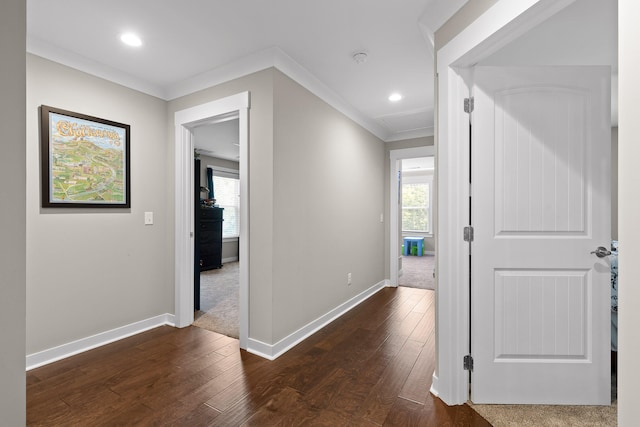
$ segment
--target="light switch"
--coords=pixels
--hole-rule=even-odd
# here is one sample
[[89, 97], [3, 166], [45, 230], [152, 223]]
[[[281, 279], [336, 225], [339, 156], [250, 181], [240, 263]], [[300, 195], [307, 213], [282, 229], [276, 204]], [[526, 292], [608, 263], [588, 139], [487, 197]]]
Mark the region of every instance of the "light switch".
[[153, 212], [145, 212], [144, 221], [145, 225], [153, 225], [154, 221], [153, 218]]

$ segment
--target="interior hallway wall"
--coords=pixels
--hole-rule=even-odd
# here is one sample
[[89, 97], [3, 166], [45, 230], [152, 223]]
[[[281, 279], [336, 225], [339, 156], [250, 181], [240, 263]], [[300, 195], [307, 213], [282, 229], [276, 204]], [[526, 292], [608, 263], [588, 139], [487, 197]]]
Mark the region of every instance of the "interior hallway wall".
[[[249, 244], [250, 280], [249, 305], [250, 309], [249, 324], [249, 337], [267, 343], [272, 343], [272, 310], [273, 214], [273, 67], [184, 96], [168, 102], [166, 121], [167, 131], [168, 160], [166, 173], [173, 178], [175, 171], [175, 112], [247, 91], [250, 92], [249, 127], [249, 214], [251, 227]], [[172, 178], [165, 190], [171, 203], [170, 224], [174, 222], [173, 200], [175, 199], [175, 184]], [[171, 266], [173, 275], [174, 240], [172, 231], [169, 245], [171, 254]]]
[[1, 424], [9, 426], [21, 426], [26, 424], [25, 338], [26, 332], [25, 321], [26, 299], [25, 287], [26, 279], [26, 226], [25, 211], [26, 195], [25, 188], [26, 172], [24, 167], [26, 159], [25, 140], [26, 120], [25, 116], [26, 68], [25, 58], [26, 44], [26, 2], [19, 0], [3, 0], [0, 4], [0, 81], [0, 126], [2, 130], [0, 165], [0, 236], [0, 276], [0, 404]]
[[[167, 266], [174, 264], [168, 250], [167, 233], [174, 228], [167, 211], [168, 181], [173, 179], [167, 173], [165, 135], [166, 102], [158, 99], [39, 57], [27, 54], [27, 133], [26, 190], [27, 250], [27, 355], [166, 313], [173, 313], [173, 273]], [[131, 209], [41, 208], [39, 108], [43, 104], [131, 125]], [[144, 211], [154, 212], [154, 225], [144, 225]]]
[[618, 423], [620, 427], [629, 427], [638, 425], [637, 386], [640, 382], [640, 372], [636, 367], [636, 362], [640, 357], [640, 342], [637, 338], [637, 325], [640, 325], [640, 311], [636, 309], [640, 304], [640, 287], [635, 285], [640, 282], [640, 228], [637, 223], [640, 216], [640, 200], [638, 194], [640, 147], [636, 140], [640, 134], [640, 121], [637, 116], [637, 100], [640, 96], [640, 48], [637, 43], [640, 38], [640, 3], [634, 0], [619, 0], [619, 127], [618, 131], [619, 191], [619, 237], [621, 250], [619, 257], [619, 316], [618, 395]]
[[[374, 285], [384, 280], [384, 236], [386, 224], [379, 220], [384, 211], [384, 143], [379, 139], [276, 69], [274, 75], [274, 219], [273, 276], [274, 340], [279, 340]], [[352, 273], [352, 285], [347, 285], [347, 274]]]

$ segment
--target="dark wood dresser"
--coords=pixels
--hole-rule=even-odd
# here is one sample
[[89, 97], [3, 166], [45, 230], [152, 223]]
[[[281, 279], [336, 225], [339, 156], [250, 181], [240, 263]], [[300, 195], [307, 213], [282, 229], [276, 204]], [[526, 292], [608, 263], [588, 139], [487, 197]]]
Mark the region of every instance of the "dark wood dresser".
[[223, 214], [224, 209], [217, 207], [200, 207], [199, 246], [200, 264], [200, 271], [203, 271], [222, 267], [222, 236]]

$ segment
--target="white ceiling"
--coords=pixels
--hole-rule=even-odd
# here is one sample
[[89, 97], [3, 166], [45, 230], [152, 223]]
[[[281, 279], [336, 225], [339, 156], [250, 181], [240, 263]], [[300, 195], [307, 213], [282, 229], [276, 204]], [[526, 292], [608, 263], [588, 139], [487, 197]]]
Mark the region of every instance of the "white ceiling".
[[[102, 2], [82, 0], [27, 0], [28, 41], [27, 51], [167, 100], [274, 65], [384, 140], [394, 140], [433, 134], [433, 32], [468, 0], [325, 0], [321, 1], [273, 0], [212, 1], [208, 0], [111, 0]], [[126, 31], [135, 32], [143, 39], [143, 46], [139, 48], [124, 46], [118, 38]], [[351, 58], [355, 52], [368, 53], [366, 63], [358, 64]], [[387, 98], [395, 90], [405, 95], [401, 101], [392, 104]]]
[[197, 127], [193, 129], [194, 141], [194, 147], [198, 153], [206, 156], [219, 158], [239, 162], [239, 119], [233, 119]]

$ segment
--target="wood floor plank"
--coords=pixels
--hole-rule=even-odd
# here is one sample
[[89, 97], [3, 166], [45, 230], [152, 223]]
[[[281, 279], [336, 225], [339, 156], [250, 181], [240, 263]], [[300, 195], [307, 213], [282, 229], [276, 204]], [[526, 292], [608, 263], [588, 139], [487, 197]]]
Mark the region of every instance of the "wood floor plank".
[[435, 367], [435, 334], [432, 332], [427, 342], [423, 347], [411, 371], [398, 396], [411, 401], [421, 404], [426, 402], [432, 382], [432, 377]]
[[198, 405], [196, 409], [177, 419], [175, 425], [195, 427], [200, 426], [207, 426], [215, 424], [215, 419], [222, 413], [214, 409], [205, 404], [200, 404], [202, 405]]
[[383, 426], [413, 427], [426, 426], [430, 425], [429, 422], [429, 414], [423, 411], [424, 405], [401, 398], [397, 398], [394, 403], [388, 414], [387, 418], [384, 421]]
[[420, 343], [413, 341], [407, 341], [398, 355], [390, 365], [385, 370], [380, 379], [372, 389], [367, 400], [361, 409], [361, 417], [372, 421], [381, 425], [387, 416], [415, 363], [422, 348]]
[[430, 290], [424, 294], [418, 304], [414, 307], [413, 311], [417, 312], [426, 313], [429, 309], [429, 308], [433, 306], [435, 302], [435, 291]]
[[31, 371], [27, 375], [27, 424], [31, 426], [102, 426], [125, 425], [148, 426], [290, 426], [395, 426], [488, 426], [487, 422], [466, 405], [449, 407], [428, 392], [435, 363], [434, 306], [433, 291], [405, 288], [385, 288], [274, 361], [267, 360], [239, 349], [237, 340], [195, 327], [182, 328], [160, 327]]
[[259, 407], [251, 417], [241, 425], [246, 426], [255, 426], [259, 427], [268, 426], [274, 426], [280, 424], [286, 417], [288, 413], [297, 408], [301, 397], [301, 393], [294, 389], [287, 387], [271, 398], [266, 404]]
[[346, 385], [348, 378], [348, 373], [342, 369], [338, 368], [327, 374], [326, 377], [310, 390], [305, 395], [303, 399], [308, 406], [317, 409], [324, 409], [328, 407], [329, 403], [341, 390]]
[[421, 342], [426, 343], [429, 337], [435, 333], [435, 305], [430, 305], [418, 324], [412, 333], [409, 338], [412, 340]]

